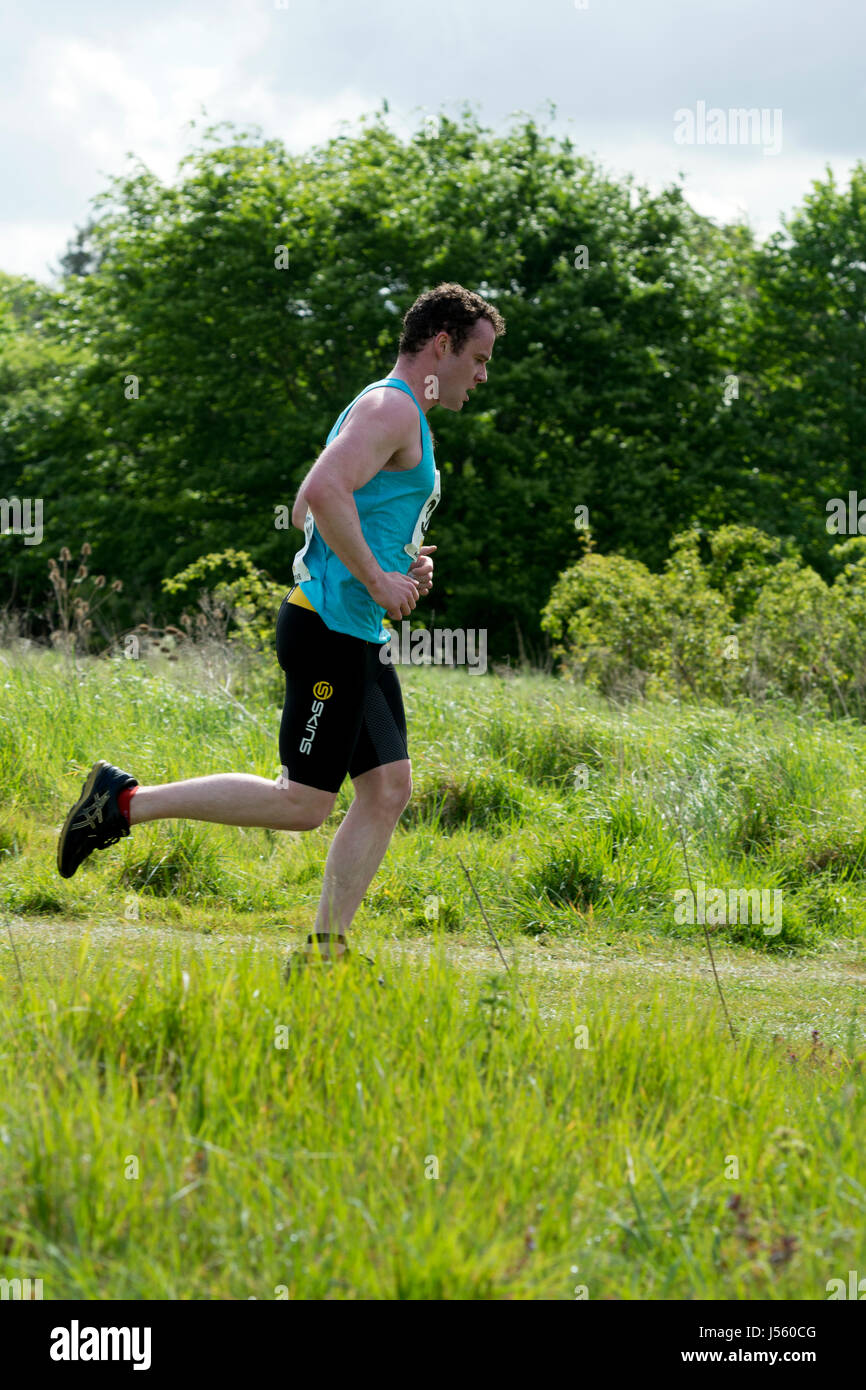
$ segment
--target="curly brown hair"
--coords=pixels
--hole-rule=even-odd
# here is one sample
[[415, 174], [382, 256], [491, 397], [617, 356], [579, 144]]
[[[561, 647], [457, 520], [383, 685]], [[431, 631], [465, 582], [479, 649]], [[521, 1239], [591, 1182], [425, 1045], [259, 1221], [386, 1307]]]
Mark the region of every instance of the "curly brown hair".
[[419, 296], [404, 316], [399, 346], [399, 354], [416, 355], [431, 338], [444, 330], [449, 334], [454, 353], [460, 354], [474, 325], [484, 317], [493, 325], [497, 337], [505, 334], [505, 321], [496, 309], [479, 295], [454, 282], [444, 282]]

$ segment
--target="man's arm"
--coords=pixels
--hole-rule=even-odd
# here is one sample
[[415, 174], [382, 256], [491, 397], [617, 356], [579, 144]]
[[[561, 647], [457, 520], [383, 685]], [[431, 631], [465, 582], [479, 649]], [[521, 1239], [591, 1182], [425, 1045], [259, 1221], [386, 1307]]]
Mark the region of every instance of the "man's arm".
[[292, 513], [293, 522], [309, 505], [322, 538], [354, 576], [389, 613], [402, 614], [404, 608], [414, 609], [418, 590], [414, 580], [398, 572], [387, 573], [383, 571], [364, 538], [353, 493], [373, 478], [398, 450], [406, 446], [416, 422], [416, 409], [408, 400], [394, 399], [396, 392], [388, 390], [380, 399], [363, 398], [354, 408], [339, 435], [327, 446], [302, 483]]
[[303, 483], [297, 495], [293, 508], [291, 516], [292, 523], [300, 530], [304, 529], [306, 514], [308, 503], [303, 491], [304, 484]]

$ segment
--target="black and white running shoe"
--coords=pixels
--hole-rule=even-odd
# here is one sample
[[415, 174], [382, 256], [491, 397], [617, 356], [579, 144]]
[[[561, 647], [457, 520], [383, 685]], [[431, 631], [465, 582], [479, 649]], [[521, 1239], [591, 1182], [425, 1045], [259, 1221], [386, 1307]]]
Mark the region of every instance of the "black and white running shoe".
[[98, 760], [93, 766], [83, 786], [81, 796], [68, 813], [59, 838], [57, 854], [57, 864], [60, 875], [65, 878], [71, 877], [83, 861], [96, 849], [104, 849], [130, 834], [129, 824], [118, 808], [117, 797], [123, 789], [140, 785], [136, 778], [103, 760]]

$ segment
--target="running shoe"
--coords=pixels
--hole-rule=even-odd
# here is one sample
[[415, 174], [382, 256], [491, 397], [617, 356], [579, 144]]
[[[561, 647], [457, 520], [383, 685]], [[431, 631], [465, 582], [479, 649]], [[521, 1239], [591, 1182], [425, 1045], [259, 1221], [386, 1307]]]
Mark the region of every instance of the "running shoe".
[[129, 824], [118, 808], [117, 797], [123, 789], [140, 785], [136, 778], [103, 760], [99, 760], [93, 766], [83, 786], [81, 796], [68, 813], [59, 838], [57, 853], [57, 863], [60, 876], [70, 878], [81, 864], [94, 850], [107, 848], [130, 834]]
[[[351, 951], [347, 945], [345, 936], [341, 934], [316, 933], [308, 935], [306, 945], [303, 949], [291, 952], [286, 960], [283, 976], [284, 982], [289, 982], [301, 968], [315, 967], [331, 970], [338, 964], [343, 962], [360, 961], [375, 971], [377, 967], [373, 959], [368, 956]], [[325, 956], [315, 945], [317, 941], [332, 942], [345, 948], [336, 955]], [[384, 986], [386, 981], [380, 976], [376, 976], [377, 983]]]

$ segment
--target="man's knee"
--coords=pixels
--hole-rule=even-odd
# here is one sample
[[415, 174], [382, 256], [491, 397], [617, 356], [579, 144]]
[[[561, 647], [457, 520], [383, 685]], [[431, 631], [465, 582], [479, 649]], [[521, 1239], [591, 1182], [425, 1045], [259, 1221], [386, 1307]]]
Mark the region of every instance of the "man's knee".
[[389, 808], [393, 814], [399, 816], [409, 803], [412, 793], [412, 784], [411, 773], [407, 768], [406, 772], [397, 776], [389, 786], [388, 801]]
[[296, 783], [289, 791], [289, 797], [287, 801], [287, 818], [291, 823], [289, 828], [305, 831], [317, 829], [325, 822], [333, 810], [338, 794], [310, 788], [302, 788]]
[[362, 798], [371, 809], [389, 818], [398, 819], [411, 798], [412, 789], [411, 765], [408, 761], [386, 764], [374, 769], [355, 780], [356, 795]]

